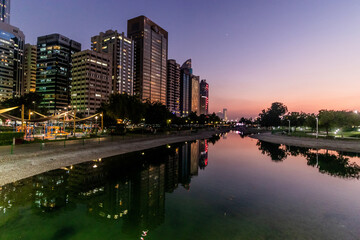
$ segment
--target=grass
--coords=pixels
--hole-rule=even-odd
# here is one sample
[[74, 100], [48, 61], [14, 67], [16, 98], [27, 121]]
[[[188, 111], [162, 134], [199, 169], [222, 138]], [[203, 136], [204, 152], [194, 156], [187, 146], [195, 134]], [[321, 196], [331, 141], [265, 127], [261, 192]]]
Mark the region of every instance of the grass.
[[[347, 131], [345, 132], [336, 134], [333, 132], [329, 132], [329, 135], [327, 136], [323, 136], [327, 134], [323, 132], [319, 133], [322, 135], [317, 136], [321, 139], [332, 139], [351, 140], [356, 140], [360, 139], [360, 132], [356, 131]], [[290, 134], [285, 134], [286, 136], [301, 137], [312, 138], [316, 138], [314, 132], [308, 131], [295, 131], [297, 132], [293, 132], [289, 135]], [[273, 131], [273, 134], [276, 133], [278, 134], [282, 131]]]

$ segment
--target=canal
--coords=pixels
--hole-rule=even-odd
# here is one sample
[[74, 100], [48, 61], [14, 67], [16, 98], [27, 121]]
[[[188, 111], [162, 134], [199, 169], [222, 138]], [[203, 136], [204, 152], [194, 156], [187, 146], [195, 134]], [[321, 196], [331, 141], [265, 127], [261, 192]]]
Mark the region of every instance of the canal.
[[232, 132], [221, 137], [165, 146], [145, 151], [100, 159], [48, 172], [0, 187], [0, 240], [31, 239], [63, 239], [67, 240], [118, 239], [266, 239], [360, 239], [360, 159], [357, 154], [286, 146], [262, 142]]

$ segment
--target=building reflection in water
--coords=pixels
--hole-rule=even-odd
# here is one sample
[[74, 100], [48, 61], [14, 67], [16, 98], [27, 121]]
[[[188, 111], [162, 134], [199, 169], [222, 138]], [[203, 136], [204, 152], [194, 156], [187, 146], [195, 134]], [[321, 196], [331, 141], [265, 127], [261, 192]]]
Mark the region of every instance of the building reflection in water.
[[322, 150], [300, 147], [288, 146], [266, 142], [264, 141], [258, 141], [257, 145], [262, 154], [269, 156], [273, 161], [278, 162], [284, 161], [288, 156], [303, 156], [307, 161], [307, 165], [317, 168], [319, 172], [325, 174], [336, 177], [351, 179], [360, 179], [360, 167], [356, 161], [359, 157], [357, 153], [341, 152], [327, 150], [321, 149]]
[[[165, 219], [165, 193], [174, 192], [180, 184], [186, 189], [190, 189], [191, 178], [198, 175], [198, 169], [204, 169], [208, 164], [208, 141], [202, 140], [153, 149], [144, 152], [127, 154], [106, 159], [99, 159], [81, 164], [52, 171], [0, 187], [0, 225], [13, 217], [15, 212], [20, 208], [28, 207], [38, 214], [48, 217], [61, 211], [70, 211], [76, 209], [77, 205], [85, 205], [89, 216], [108, 221], [122, 221], [122, 232], [132, 237], [138, 237], [145, 234], [163, 223]], [[215, 144], [217, 138], [211, 141]]]

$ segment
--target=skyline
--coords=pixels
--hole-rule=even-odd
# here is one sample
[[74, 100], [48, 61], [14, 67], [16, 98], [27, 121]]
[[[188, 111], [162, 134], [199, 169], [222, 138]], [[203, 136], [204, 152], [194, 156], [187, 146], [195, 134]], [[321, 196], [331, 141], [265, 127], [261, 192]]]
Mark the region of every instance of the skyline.
[[80, 42], [84, 49], [90, 49], [90, 38], [109, 29], [127, 32], [127, 20], [140, 15], [145, 15], [169, 32], [169, 59], [174, 59], [181, 64], [189, 58], [193, 60], [194, 74], [206, 79], [210, 86], [210, 112], [217, 112], [227, 107], [229, 118], [256, 116], [261, 110], [270, 106], [273, 101], [283, 102], [292, 111], [316, 112], [321, 109], [356, 110], [359, 105], [354, 102], [359, 87], [360, 63], [358, 40], [360, 35], [356, 30], [356, 26], [360, 19], [357, 13], [360, 8], [360, 2], [352, 1], [304, 1], [298, 2], [276, 1], [271, 2], [265, 1], [225, 1], [209, 0], [206, 5], [198, 1], [167, 2], [162, 0], [149, 2], [142, 0], [120, 3], [114, 0], [103, 1], [101, 6], [94, 0], [82, 1], [43, 2], [39, 0], [31, 1], [19, 0], [12, 2], [11, 24], [21, 29], [25, 33], [27, 43], [35, 44], [38, 36], [54, 33], [59, 33]]

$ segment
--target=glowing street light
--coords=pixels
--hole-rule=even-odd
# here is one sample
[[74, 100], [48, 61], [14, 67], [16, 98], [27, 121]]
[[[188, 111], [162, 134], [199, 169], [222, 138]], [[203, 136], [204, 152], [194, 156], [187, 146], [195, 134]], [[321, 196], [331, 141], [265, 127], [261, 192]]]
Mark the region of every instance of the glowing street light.
[[318, 138], [318, 129], [319, 121], [318, 117], [316, 117], [316, 138]]
[[290, 135], [290, 129], [291, 127], [290, 122], [292, 121], [288, 120], [287, 120], [289, 123], [289, 130], [288, 131]]

